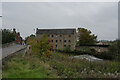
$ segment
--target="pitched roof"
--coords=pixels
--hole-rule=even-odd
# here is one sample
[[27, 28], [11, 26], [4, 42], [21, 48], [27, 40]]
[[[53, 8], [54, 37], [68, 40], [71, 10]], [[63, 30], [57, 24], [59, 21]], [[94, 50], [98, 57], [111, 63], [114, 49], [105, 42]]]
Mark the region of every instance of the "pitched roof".
[[37, 29], [36, 34], [74, 34], [76, 31], [76, 29]]

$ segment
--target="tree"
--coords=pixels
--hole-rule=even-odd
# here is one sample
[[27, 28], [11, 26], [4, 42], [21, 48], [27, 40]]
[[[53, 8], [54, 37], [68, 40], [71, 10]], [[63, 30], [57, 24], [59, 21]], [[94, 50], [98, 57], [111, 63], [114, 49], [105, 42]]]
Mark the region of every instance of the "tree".
[[28, 42], [31, 46], [33, 52], [40, 56], [43, 55], [49, 56], [50, 54], [50, 50], [51, 46], [49, 40], [46, 35], [45, 36], [44, 34], [42, 38], [36, 37], [32, 38], [34, 37], [30, 37], [28, 40]]
[[79, 40], [77, 44], [77, 45], [81, 46], [79, 45], [94, 45], [95, 44], [97, 40], [97, 36], [96, 36], [93, 34], [91, 34], [91, 31], [84, 28], [78, 28], [78, 34]]
[[0, 30], [0, 48], [2, 44], [2, 30]]
[[31, 34], [30, 37], [35, 37], [35, 35], [33, 34]]
[[25, 38], [25, 44], [29, 38], [35, 38], [35, 35], [31, 34], [31, 35]]
[[115, 60], [119, 60], [120, 62], [120, 40], [117, 40], [113, 42], [111, 46], [110, 44], [110, 48], [109, 46], [108, 51], [109, 54], [107, 55], [111, 56], [111, 58]]
[[14, 41], [15, 40], [15, 36], [11, 30], [7, 29], [0, 30], [2, 31], [2, 44], [8, 43]]

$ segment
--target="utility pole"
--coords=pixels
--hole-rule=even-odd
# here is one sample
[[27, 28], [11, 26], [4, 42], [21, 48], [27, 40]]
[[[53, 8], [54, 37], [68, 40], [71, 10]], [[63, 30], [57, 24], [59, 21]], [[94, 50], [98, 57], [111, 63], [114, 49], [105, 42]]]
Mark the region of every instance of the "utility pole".
[[0, 15], [0, 28], [2, 28], [2, 15]]

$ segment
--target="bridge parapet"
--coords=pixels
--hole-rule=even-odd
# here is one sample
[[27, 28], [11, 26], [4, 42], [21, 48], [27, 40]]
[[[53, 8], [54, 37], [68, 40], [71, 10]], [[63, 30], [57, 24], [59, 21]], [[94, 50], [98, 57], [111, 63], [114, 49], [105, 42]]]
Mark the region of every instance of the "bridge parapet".
[[13, 42], [9, 42], [11, 43], [2, 44], [2, 48], [3, 48], [15, 45], [17, 43]]

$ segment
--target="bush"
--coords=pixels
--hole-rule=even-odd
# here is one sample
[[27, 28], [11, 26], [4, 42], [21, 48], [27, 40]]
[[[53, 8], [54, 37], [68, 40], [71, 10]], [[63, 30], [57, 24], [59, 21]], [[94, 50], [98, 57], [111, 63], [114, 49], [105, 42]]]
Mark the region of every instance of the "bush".
[[66, 48], [65, 46], [64, 52], [68, 52], [66, 53], [71, 52], [71, 50], [69, 46], [67, 46]]
[[35, 35], [31, 34], [31, 35], [25, 38], [25, 43], [27, 43], [27, 40], [30, 38], [35, 38]]
[[97, 54], [92, 53], [94, 54], [93, 55], [99, 58], [105, 59], [108, 60], [119, 60], [120, 62], [120, 57], [119, 59], [120, 55], [120, 49], [119, 44], [120, 46], [120, 40], [118, 40], [114, 41], [110, 46], [109, 45], [108, 52], [101, 52]]
[[69, 54], [76, 55], [86, 54], [91, 53], [86, 51], [80, 50], [70, 50], [67, 48], [63, 49], [65, 50], [57, 49], [53, 49], [57, 52]]
[[101, 52], [97, 54], [94, 54], [94, 56], [102, 59], [108, 60], [112, 60], [112, 58], [109, 54], [108, 52]]
[[[120, 63], [115, 61], [109, 61], [97, 62], [93, 62], [87, 61], [83, 59], [71, 59], [70, 60], [69, 55], [65, 55], [60, 53], [54, 53], [51, 55], [51, 59], [47, 60], [46, 63], [49, 63], [50, 66], [57, 71], [59, 77], [60, 75], [60, 78], [103, 78], [112, 77], [113, 74], [117, 74], [114, 72], [118, 72], [120, 71], [119, 68], [120, 70], [119, 66], [120, 68]], [[103, 74], [108, 74], [106, 73], [111, 73], [111, 75], [109, 76]]]
[[34, 38], [30, 38], [29, 37], [28, 42], [31, 46], [33, 52], [40, 56], [43, 55], [49, 56], [50, 54], [50, 50], [51, 46], [50, 48], [50, 43], [46, 35], [42, 35], [44, 36], [41, 38], [38, 37]]
[[116, 40], [109, 48], [108, 50], [110, 50], [108, 52], [110, 57], [111, 55], [112, 59], [117, 60], [119, 60], [120, 62], [120, 57], [119, 59], [120, 55], [120, 40]]

